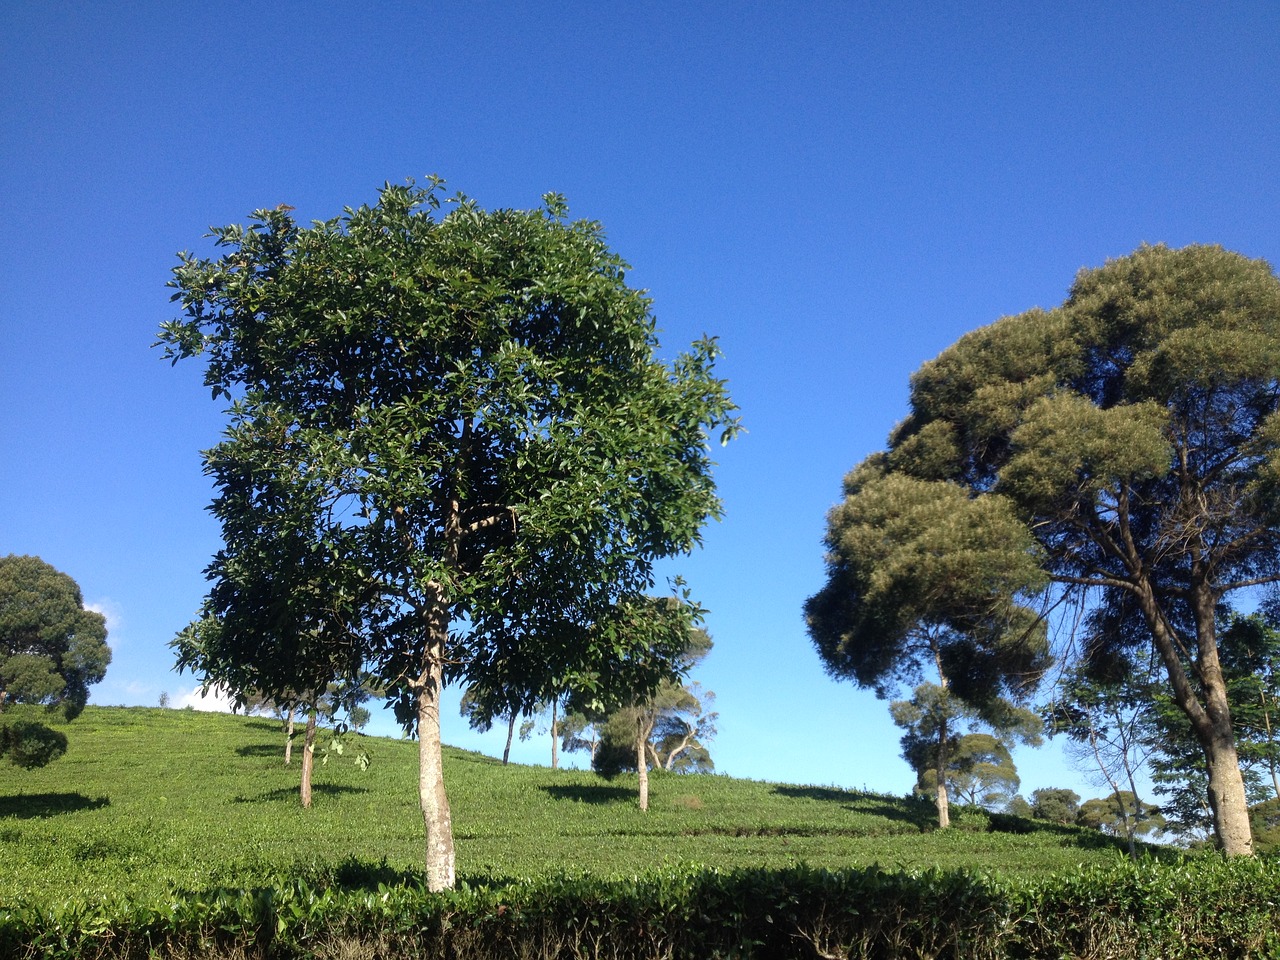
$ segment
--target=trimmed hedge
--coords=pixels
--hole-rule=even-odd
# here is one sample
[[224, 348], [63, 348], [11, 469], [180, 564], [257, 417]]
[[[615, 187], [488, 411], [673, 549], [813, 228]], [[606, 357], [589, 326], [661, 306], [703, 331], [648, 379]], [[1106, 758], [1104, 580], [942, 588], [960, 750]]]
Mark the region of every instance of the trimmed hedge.
[[1036, 881], [1011, 881], [968, 872], [792, 869], [718, 871], [675, 867], [621, 882], [576, 876], [464, 884], [456, 891], [435, 895], [410, 882], [388, 878], [386, 869], [350, 863], [329, 874], [275, 881], [252, 890], [224, 889], [178, 894], [161, 903], [103, 902], [0, 906], [0, 957], [81, 959], [162, 957], [321, 958], [651, 958], [996, 958], [1280, 958], [1280, 862], [1205, 858], [1178, 864], [1124, 862]]

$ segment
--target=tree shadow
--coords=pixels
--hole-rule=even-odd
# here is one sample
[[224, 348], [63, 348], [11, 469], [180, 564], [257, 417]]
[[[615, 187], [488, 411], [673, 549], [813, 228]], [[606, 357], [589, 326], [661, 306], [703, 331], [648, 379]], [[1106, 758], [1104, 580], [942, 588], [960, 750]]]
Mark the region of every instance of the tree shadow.
[[775, 785], [771, 789], [775, 794], [796, 799], [806, 799], [838, 804], [847, 811], [882, 817], [888, 820], [909, 824], [922, 831], [930, 829], [935, 823], [936, 812], [932, 802], [907, 799], [894, 801], [877, 795], [834, 787]]
[[[255, 796], [241, 795], [234, 798], [232, 802], [241, 804], [254, 803], [270, 803], [285, 800], [297, 802], [299, 797], [299, 787], [295, 786], [268, 791]], [[335, 784], [313, 784], [312, 789], [313, 796], [337, 797], [343, 795], [350, 794], [369, 793], [369, 788]]]
[[284, 752], [283, 746], [259, 744], [240, 746], [235, 750], [236, 754], [242, 757], [279, 757], [282, 761]]
[[543, 785], [538, 787], [555, 799], [598, 805], [635, 800], [636, 790], [627, 788], [601, 785]]
[[109, 797], [91, 798], [79, 793], [42, 793], [0, 797], [0, 818], [9, 817], [23, 819], [46, 818], [79, 811], [96, 809], [110, 805]]
[[254, 718], [256, 719], [246, 721], [245, 726], [251, 729], [268, 730], [274, 733], [278, 733], [283, 736], [284, 725], [283, 721], [277, 720], [270, 720], [262, 718]]

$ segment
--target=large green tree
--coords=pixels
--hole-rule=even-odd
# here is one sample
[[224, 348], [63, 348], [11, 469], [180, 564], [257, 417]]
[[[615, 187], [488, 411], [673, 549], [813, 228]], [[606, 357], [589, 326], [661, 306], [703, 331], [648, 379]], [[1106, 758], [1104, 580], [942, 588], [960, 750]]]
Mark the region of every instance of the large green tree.
[[[25, 704], [58, 711], [68, 721], [78, 715], [87, 703], [90, 686], [102, 680], [111, 659], [105, 619], [101, 613], [85, 609], [80, 589], [73, 579], [36, 557], [11, 555], [0, 558], [0, 716], [14, 705]], [[36, 714], [0, 721], [0, 754], [21, 767], [42, 766], [66, 751], [66, 736], [40, 722]]]
[[[964, 713], [999, 729], [1014, 713], [1017, 701], [1033, 690], [1048, 662], [1044, 624], [1027, 602], [1044, 584], [1032, 537], [1003, 498], [972, 498], [960, 484], [923, 480], [891, 471], [884, 455], [874, 455], [844, 478], [845, 499], [828, 515], [826, 584], [804, 605], [808, 629], [827, 672], [888, 697], [904, 685], [924, 691], [929, 703], [921, 703], [907, 735], [928, 740], [940, 828], [949, 826], [948, 755], [959, 735], [953, 720]], [[935, 682], [918, 687], [927, 675]]]
[[[226, 436], [204, 456], [226, 545], [208, 569], [211, 586], [205, 613], [220, 625], [182, 653], [183, 662], [215, 678], [254, 663], [253, 684], [270, 695], [283, 686], [306, 689], [368, 667], [385, 687], [400, 720], [418, 732], [428, 885], [437, 890], [455, 883], [451, 816], [441, 766], [439, 696], [446, 681], [503, 683], [502, 674], [541, 694], [563, 689], [567, 677], [652, 639], [643, 633], [594, 628], [650, 587], [653, 562], [691, 549], [705, 520], [718, 516], [707, 438], [737, 429], [724, 383], [713, 376], [716, 343], [706, 338], [668, 364], [659, 360], [649, 299], [625, 283], [626, 264], [607, 247], [598, 223], [567, 220], [564, 200], [549, 194], [540, 210], [486, 210], [461, 197], [445, 206], [435, 180], [427, 187], [385, 185], [377, 203], [304, 228], [283, 207], [254, 213], [251, 225], [216, 228], [217, 260], [182, 254], [171, 284], [184, 315], [162, 327], [161, 340], [171, 358], [204, 357], [206, 386], [231, 402]], [[280, 662], [263, 669], [263, 654]]]
[[[1269, 265], [1212, 246], [1150, 247], [1079, 273], [1063, 306], [1013, 315], [966, 335], [911, 377], [910, 414], [892, 433], [888, 451], [874, 458], [889, 475], [923, 485], [938, 503], [952, 502], [961, 490], [967, 511], [985, 504], [1006, 522], [1015, 519], [1059, 593], [1077, 592], [1105, 623], [1082, 653], [1092, 662], [1111, 671], [1142, 644], [1154, 646], [1175, 702], [1188, 719], [1205, 758], [1217, 839], [1228, 854], [1251, 853], [1248, 814], [1219, 649], [1217, 609], [1233, 595], [1280, 579], [1280, 283]], [[941, 555], [955, 556], [958, 546], [941, 535], [932, 541]], [[937, 582], [933, 569], [910, 572], [912, 584]]]

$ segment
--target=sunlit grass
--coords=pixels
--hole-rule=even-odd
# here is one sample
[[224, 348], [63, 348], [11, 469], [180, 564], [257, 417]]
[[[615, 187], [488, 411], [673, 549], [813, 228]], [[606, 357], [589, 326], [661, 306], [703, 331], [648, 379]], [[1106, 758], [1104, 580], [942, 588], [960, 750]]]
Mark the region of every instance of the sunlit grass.
[[[0, 903], [73, 897], [153, 897], [169, 890], [196, 890], [219, 884], [249, 886], [270, 873], [331, 869], [351, 859], [402, 874], [416, 874], [423, 859], [423, 826], [417, 803], [417, 744], [394, 739], [361, 738], [374, 763], [364, 772], [345, 756], [316, 767], [314, 807], [304, 811], [297, 801], [299, 766], [284, 767], [281, 727], [273, 720], [160, 709], [91, 707], [67, 729], [68, 755], [41, 771], [0, 768]], [[721, 868], [808, 865], [832, 868], [878, 864], [887, 868], [964, 867], [1027, 877], [1117, 858], [1115, 846], [1097, 835], [1066, 828], [1019, 834], [988, 831], [989, 819], [979, 811], [960, 811], [954, 831], [934, 831], [932, 806], [912, 800], [822, 787], [791, 786], [713, 776], [655, 775], [648, 814], [637, 810], [634, 776], [606, 781], [589, 772], [502, 764], [482, 755], [448, 749], [446, 777], [453, 810], [459, 870], [463, 878], [531, 877], [568, 870], [623, 877], [666, 864], [698, 864]]]

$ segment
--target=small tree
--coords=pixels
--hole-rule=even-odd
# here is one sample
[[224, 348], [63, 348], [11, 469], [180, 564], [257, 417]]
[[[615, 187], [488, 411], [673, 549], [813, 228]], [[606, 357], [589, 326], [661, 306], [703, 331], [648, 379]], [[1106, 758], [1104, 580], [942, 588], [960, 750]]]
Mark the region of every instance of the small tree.
[[1115, 836], [1127, 838], [1132, 855], [1136, 850], [1136, 838], [1164, 830], [1164, 818], [1157, 806], [1142, 801], [1129, 791], [1118, 791], [1105, 798], [1097, 798], [1086, 801], [1081, 805], [1077, 815], [1077, 824]]
[[[44, 715], [56, 711], [67, 721], [76, 718], [87, 703], [90, 686], [102, 680], [111, 658], [105, 619], [100, 613], [85, 609], [80, 589], [72, 579], [36, 557], [11, 555], [0, 558], [0, 717], [10, 711], [10, 717], [0, 719], [0, 756], [23, 768], [41, 767], [65, 753], [67, 738], [38, 720], [33, 708], [42, 706]], [[11, 707], [26, 704], [29, 709], [20, 717], [12, 717]]]
[[[938, 685], [925, 683], [917, 687], [911, 701], [893, 701], [891, 711], [895, 723], [906, 731], [902, 739], [903, 755], [917, 775], [916, 792], [933, 797], [955, 797], [963, 802], [995, 809], [1007, 805], [1016, 794], [1020, 781], [1004, 737], [1039, 746], [1041, 724], [1036, 714], [1005, 701], [997, 711], [995, 704], [987, 704], [984, 720]], [[976, 725], [996, 729], [999, 737], [964, 728]]]
[[637, 771], [639, 808], [648, 811], [649, 769], [663, 763], [652, 742], [661, 721], [691, 714], [690, 695], [680, 679], [708, 654], [713, 642], [704, 630], [693, 626], [702, 620], [702, 611], [677, 598], [648, 598], [623, 610], [605, 628], [651, 636], [651, 643], [642, 652], [617, 661], [601, 674], [579, 678], [571, 702], [576, 712], [592, 717], [600, 733], [600, 741], [593, 753], [593, 768], [604, 776], [613, 776], [624, 770]]
[[1040, 788], [1033, 792], [1030, 799], [1031, 813], [1034, 818], [1064, 825], [1076, 822], [1079, 809], [1080, 797], [1076, 792], [1065, 788]]
[[251, 225], [216, 229], [217, 261], [182, 254], [172, 285], [185, 316], [161, 327], [167, 357], [206, 357], [206, 385], [231, 403], [229, 431], [204, 460], [219, 493], [213, 507], [227, 544], [210, 566], [207, 612], [223, 629], [180, 653], [182, 663], [216, 679], [250, 670], [265, 691], [321, 689], [329, 680], [371, 669], [383, 683], [401, 721], [418, 735], [428, 886], [439, 890], [454, 885], [454, 851], [440, 740], [440, 696], [446, 681], [525, 689], [539, 697], [564, 689], [569, 677], [645, 650], [647, 634], [592, 629], [644, 594], [656, 560], [688, 552], [706, 520], [718, 516], [707, 438], [728, 439], [738, 428], [724, 383], [711, 375], [718, 347], [707, 338], [669, 364], [659, 360], [649, 300], [625, 283], [626, 264], [607, 248], [599, 224], [567, 221], [564, 199], [548, 194], [542, 209], [486, 211], [463, 197], [441, 216], [440, 184], [385, 186], [376, 205], [347, 210], [342, 217], [301, 228], [284, 207], [256, 212]]

